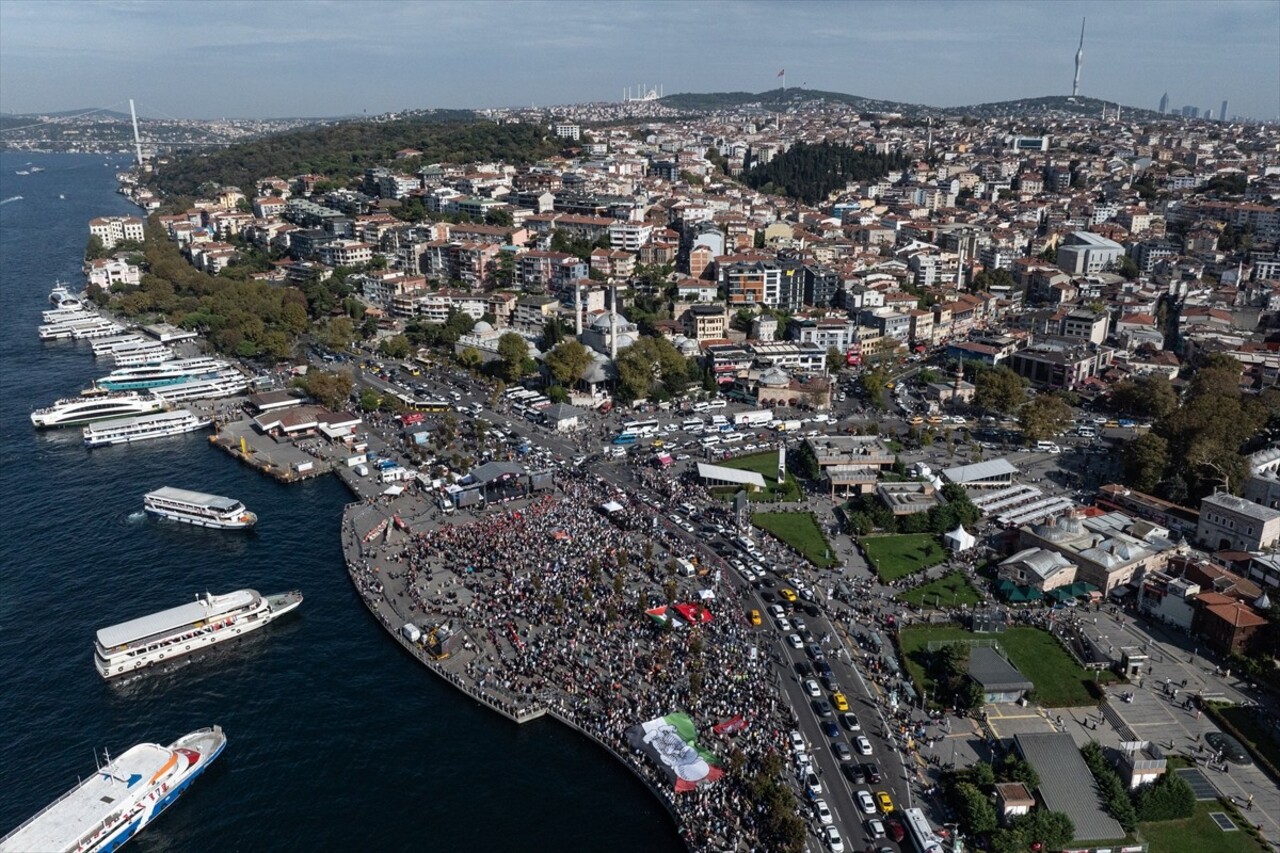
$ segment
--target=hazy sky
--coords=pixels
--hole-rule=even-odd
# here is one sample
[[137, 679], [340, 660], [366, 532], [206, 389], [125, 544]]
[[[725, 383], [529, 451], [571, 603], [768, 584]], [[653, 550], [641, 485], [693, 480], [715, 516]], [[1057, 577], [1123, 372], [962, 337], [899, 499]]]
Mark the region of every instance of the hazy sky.
[[772, 89], [784, 67], [789, 85], [942, 106], [1069, 93], [1081, 16], [1088, 16], [1081, 94], [1152, 109], [1166, 90], [1172, 106], [1213, 107], [1228, 98], [1230, 113], [1269, 119], [1280, 117], [1280, 2], [1273, 0], [1142, 2], [990, 2], [983, 0], [894, 2], [758, 2], [675, 0], [548, 2], [274, 0], [270, 2], [197, 2], [193, 0], [3, 0], [0, 4], [0, 111], [36, 112], [122, 105], [133, 96], [144, 115], [184, 117], [325, 116], [420, 107], [489, 107], [620, 99], [624, 85], [663, 84], [665, 93]]

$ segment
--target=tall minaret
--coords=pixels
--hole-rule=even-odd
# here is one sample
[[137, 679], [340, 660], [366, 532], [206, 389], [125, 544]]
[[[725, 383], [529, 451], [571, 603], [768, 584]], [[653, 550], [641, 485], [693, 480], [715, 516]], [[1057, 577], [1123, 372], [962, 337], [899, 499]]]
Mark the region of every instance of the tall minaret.
[[1082, 17], [1082, 26], [1079, 47], [1075, 59], [1075, 70], [1072, 95], [1074, 97], [1078, 96], [1079, 90], [1080, 75], [1083, 58], [1083, 44], [1085, 28], [1085, 19]]

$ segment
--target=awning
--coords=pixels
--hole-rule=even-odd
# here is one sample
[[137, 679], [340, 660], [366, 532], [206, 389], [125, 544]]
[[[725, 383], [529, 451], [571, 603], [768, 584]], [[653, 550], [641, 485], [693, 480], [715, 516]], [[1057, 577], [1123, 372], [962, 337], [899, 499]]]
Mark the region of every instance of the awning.
[[386, 488], [382, 494], [391, 496], [400, 495], [403, 491], [403, 487], [399, 485], [393, 485]]

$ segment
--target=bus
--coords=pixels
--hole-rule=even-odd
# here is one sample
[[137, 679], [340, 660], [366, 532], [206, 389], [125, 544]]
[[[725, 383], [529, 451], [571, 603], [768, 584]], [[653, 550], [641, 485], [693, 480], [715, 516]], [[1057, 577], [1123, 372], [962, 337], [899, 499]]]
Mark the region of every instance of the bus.
[[624, 432], [633, 433], [637, 435], [653, 435], [658, 433], [660, 428], [659, 420], [632, 420], [624, 423], [623, 428]]
[[638, 437], [635, 433], [624, 432], [619, 434], [613, 439], [612, 444], [620, 446], [633, 445], [637, 443]]
[[918, 853], [943, 853], [943, 846], [941, 841], [934, 833], [922, 810], [918, 808], [906, 808], [901, 811], [903, 822], [909, 834]]

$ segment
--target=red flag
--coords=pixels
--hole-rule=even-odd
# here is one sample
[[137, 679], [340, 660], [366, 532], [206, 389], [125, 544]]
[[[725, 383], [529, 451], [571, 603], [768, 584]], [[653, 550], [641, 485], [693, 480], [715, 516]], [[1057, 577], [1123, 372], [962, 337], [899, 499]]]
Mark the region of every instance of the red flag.
[[777, 77], [784, 77], [785, 75], [785, 69], [779, 71]]

